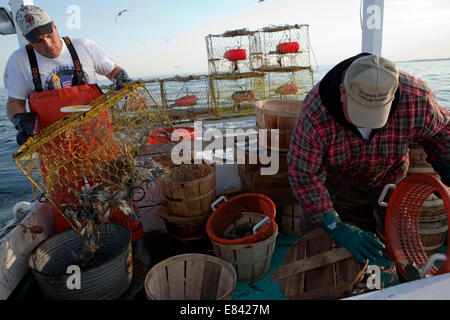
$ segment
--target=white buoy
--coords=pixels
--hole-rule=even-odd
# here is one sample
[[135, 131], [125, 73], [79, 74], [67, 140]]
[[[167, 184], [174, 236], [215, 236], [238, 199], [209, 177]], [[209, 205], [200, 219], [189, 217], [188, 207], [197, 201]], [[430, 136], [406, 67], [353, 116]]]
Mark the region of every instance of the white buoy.
[[30, 202], [22, 201], [23, 202], [19, 202], [14, 205], [12, 210], [15, 217], [17, 218], [19, 214], [20, 214], [25, 210], [26, 210], [31, 206]]

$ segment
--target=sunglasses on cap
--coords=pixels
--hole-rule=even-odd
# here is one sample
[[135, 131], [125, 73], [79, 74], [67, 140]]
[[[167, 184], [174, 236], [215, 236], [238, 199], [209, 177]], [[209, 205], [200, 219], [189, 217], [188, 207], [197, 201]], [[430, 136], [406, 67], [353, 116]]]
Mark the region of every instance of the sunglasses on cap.
[[53, 33], [53, 29], [52, 22], [50, 22], [46, 24], [41, 26], [34, 29], [25, 36], [25, 37], [30, 43], [34, 43], [36, 41], [37, 37], [43, 34], [49, 34]]

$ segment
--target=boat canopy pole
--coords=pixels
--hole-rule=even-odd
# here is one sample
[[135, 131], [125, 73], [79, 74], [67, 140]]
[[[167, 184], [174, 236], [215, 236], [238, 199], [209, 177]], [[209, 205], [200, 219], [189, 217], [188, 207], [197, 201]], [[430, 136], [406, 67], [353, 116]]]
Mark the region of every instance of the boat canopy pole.
[[15, 20], [16, 13], [22, 4], [25, 5], [34, 5], [34, 1], [32, 0], [9, 0], [9, 4], [11, 8], [12, 15], [14, 22], [17, 36], [19, 44], [20, 47], [26, 45], [28, 42], [23, 36], [20, 28]]
[[362, 2], [361, 22], [362, 32], [362, 52], [365, 52], [378, 55], [381, 55], [382, 45], [383, 14], [384, 12], [384, 0], [361, 0]]

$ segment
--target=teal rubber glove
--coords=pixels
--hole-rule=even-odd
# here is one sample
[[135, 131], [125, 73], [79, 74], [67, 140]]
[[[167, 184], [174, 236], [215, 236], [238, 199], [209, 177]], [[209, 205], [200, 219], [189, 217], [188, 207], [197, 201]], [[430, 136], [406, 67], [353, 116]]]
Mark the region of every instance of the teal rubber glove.
[[367, 258], [369, 260], [369, 264], [387, 263], [386, 259], [383, 256], [381, 250], [385, 249], [385, 246], [376, 237], [373, 233], [363, 231], [357, 227], [351, 226], [342, 222], [336, 212], [332, 211], [327, 213], [323, 222], [322, 227], [333, 240], [347, 249], [360, 264], [365, 264]]

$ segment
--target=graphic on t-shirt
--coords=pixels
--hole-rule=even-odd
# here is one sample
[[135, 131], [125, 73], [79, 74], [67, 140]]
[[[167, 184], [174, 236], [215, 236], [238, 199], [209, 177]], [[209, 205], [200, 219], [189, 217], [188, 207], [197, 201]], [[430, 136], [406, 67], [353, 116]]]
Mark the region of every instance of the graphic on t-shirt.
[[[71, 87], [75, 68], [74, 66], [62, 66], [52, 71], [47, 78], [45, 82], [45, 86], [46, 90], [60, 89], [65, 88]], [[83, 71], [83, 73], [88, 83], [89, 83], [89, 78], [87, 74]]]

